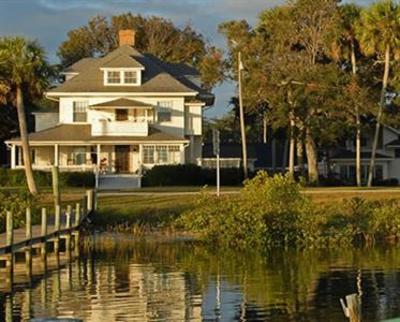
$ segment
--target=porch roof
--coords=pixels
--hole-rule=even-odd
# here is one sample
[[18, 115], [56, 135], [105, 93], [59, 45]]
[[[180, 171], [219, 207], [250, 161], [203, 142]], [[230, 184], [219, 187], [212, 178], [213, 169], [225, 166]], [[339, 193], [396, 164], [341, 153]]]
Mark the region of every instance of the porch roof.
[[[87, 124], [59, 124], [57, 126], [37, 132], [31, 133], [29, 135], [29, 141], [33, 144], [47, 144], [66, 143], [71, 144], [75, 143], [80, 144], [97, 144], [102, 143], [106, 144], [115, 143], [137, 143], [172, 142], [185, 143], [189, 141], [184, 138], [172, 135], [161, 131], [152, 127], [149, 128], [149, 136], [92, 136], [91, 131], [91, 125]], [[5, 142], [11, 144], [20, 144], [21, 142], [20, 137], [11, 139]]]
[[150, 104], [146, 103], [140, 101], [123, 98], [117, 98], [119, 99], [112, 100], [110, 101], [97, 104], [91, 105], [92, 108], [141, 108], [150, 109], [154, 107]]

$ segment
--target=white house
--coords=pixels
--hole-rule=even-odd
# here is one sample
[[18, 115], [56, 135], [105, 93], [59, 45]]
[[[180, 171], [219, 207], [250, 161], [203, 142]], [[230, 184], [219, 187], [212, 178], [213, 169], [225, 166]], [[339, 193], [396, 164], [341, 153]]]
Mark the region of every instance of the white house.
[[[400, 130], [387, 126], [382, 126], [379, 138], [374, 173], [374, 178], [377, 180], [381, 180], [394, 178], [400, 181]], [[356, 176], [355, 161], [355, 145], [353, 140], [346, 140], [346, 147], [337, 151], [330, 160], [333, 166], [332, 170], [337, 173], [342, 180], [354, 181]], [[362, 148], [361, 151], [362, 178], [365, 182], [367, 179], [372, 147], [373, 133], [366, 133], [363, 137], [361, 143]]]
[[[195, 163], [201, 156], [203, 107], [213, 104], [214, 96], [201, 88], [198, 72], [188, 65], [166, 63], [150, 55], [138, 52], [135, 48], [135, 32], [131, 30], [122, 30], [119, 35], [120, 47], [102, 58], [84, 58], [63, 71], [65, 82], [46, 93], [47, 98], [58, 102], [59, 110], [54, 113], [36, 113], [36, 132], [30, 134], [29, 139], [32, 147], [33, 169], [48, 170], [53, 165], [58, 165], [61, 171], [85, 171], [99, 168], [102, 173], [119, 173], [140, 174], [142, 170], [161, 164], [174, 164]], [[15, 169], [23, 167], [20, 138], [15, 138], [6, 142], [11, 149], [11, 167]]]

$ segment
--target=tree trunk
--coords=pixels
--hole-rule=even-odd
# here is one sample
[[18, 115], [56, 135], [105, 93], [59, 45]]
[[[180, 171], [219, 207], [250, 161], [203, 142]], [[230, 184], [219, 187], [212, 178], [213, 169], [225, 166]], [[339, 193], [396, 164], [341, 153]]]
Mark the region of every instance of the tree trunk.
[[263, 143], [266, 144], [267, 144], [268, 138], [268, 133], [267, 135], [268, 129], [268, 125], [267, 118], [264, 114], [263, 119]]
[[[356, 124], [356, 182], [358, 187], [362, 187], [361, 168], [361, 126], [359, 110], [358, 103], [356, 102], [355, 110]], [[355, 79], [357, 71], [356, 60], [354, 41], [352, 41], [351, 46], [351, 56], [352, 70], [353, 76]]]
[[292, 92], [290, 87], [289, 87], [287, 95], [288, 101], [289, 107], [290, 105], [289, 118], [289, 126], [290, 124], [289, 133], [290, 138], [289, 153], [289, 175], [293, 177], [294, 176], [295, 148], [295, 122], [293, 106], [294, 106], [292, 98]]
[[372, 186], [373, 175], [375, 164], [375, 160], [378, 143], [381, 124], [381, 120], [386, 101], [386, 93], [388, 82], [390, 67], [390, 46], [387, 44], [385, 52], [385, 64], [383, 80], [382, 87], [380, 102], [378, 113], [376, 121], [376, 126], [371, 155], [368, 178], [368, 187]]
[[16, 105], [18, 116], [21, 140], [22, 144], [23, 158], [26, 177], [28, 188], [32, 195], [36, 195], [38, 191], [34, 179], [32, 167], [31, 152], [28, 139], [28, 134], [24, 103], [23, 98], [22, 90], [20, 86], [17, 86]]
[[309, 128], [306, 128], [306, 132], [305, 145], [307, 158], [309, 182], [316, 185], [318, 184], [319, 178], [318, 168], [317, 151], [316, 146], [314, 140], [311, 135], [310, 130]]
[[247, 179], [248, 177], [247, 147], [246, 138], [245, 126], [244, 115], [243, 101], [242, 92], [242, 87], [241, 72], [242, 68], [241, 63], [241, 54], [239, 51], [238, 56], [238, 82], [239, 98], [240, 120], [241, 138], [242, 144], [242, 148], [243, 168], [244, 178]]
[[298, 170], [300, 175], [303, 176], [304, 176], [304, 156], [303, 158], [304, 151], [302, 138], [299, 135], [297, 138], [296, 150], [297, 158]]
[[289, 133], [290, 137], [289, 154], [289, 174], [294, 177], [295, 168], [294, 170], [295, 162], [295, 150], [296, 146], [295, 129], [295, 122], [293, 114], [292, 110], [289, 115], [290, 121], [290, 128]]

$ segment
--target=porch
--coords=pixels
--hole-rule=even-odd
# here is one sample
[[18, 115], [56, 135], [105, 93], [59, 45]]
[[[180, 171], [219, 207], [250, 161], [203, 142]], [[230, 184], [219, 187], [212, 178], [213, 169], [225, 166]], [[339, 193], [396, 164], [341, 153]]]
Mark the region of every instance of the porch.
[[[135, 174], [140, 175], [144, 170], [149, 169], [156, 165], [177, 164], [181, 164], [185, 163], [185, 144], [156, 144], [152, 143], [134, 144], [124, 144], [76, 144], [72, 145], [60, 144], [31, 144], [32, 154], [32, 164], [34, 170], [50, 171], [52, 166], [55, 165], [59, 167], [60, 171], [80, 172], [81, 171], [94, 171], [98, 169], [100, 174]], [[17, 169], [23, 168], [22, 149], [21, 145], [13, 144], [11, 147], [11, 169]]]

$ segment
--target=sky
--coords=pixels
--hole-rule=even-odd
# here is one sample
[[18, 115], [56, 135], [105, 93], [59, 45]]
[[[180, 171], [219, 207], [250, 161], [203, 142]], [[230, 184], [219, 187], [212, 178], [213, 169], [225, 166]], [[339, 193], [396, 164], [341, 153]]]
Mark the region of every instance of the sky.
[[[217, 32], [217, 27], [221, 22], [233, 19], [245, 19], [251, 24], [255, 23], [260, 12], [268, 7], [272, 7], [283, 2], [283, 0], [0, 0], [0, 36], [9, 35], [19, 35], [38, 40], [46, 50], [50, 61], [54, 63], [58, 62], [56, 54], [58, 46], [66, 37], [68, 31], [75, 28], [86, 24], [91, 17], [98, 15], [103, 15], [107, 16], [126, 12], [139, 13], [145, 15], [157, 15], [170, 19], [179, 26], [190, 23], [211, 43], [222, 47], [225, 45], [223, 37]], [[235, 95], [235, 84], [224, 83], [214, 90], [216, 97], [215, 106], [206, 111], [206, 116], [211, 118], [220, 117], [229, 110], [229, 98]], [[367, 4], [370, 0], [353, 1], [360, 4]]]

